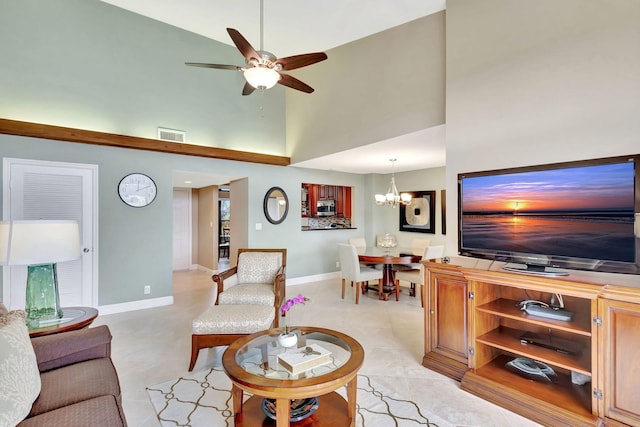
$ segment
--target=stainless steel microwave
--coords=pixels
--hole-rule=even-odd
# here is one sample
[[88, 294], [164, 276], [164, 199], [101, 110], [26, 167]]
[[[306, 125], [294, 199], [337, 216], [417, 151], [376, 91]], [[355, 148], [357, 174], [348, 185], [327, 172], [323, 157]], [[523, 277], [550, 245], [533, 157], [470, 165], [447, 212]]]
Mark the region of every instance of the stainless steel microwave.
[[335, 200], [318, 200], [317, 203], [317, 216], [320, 217], [331, 216], [335, 216], [336, 212], [335, 211]]

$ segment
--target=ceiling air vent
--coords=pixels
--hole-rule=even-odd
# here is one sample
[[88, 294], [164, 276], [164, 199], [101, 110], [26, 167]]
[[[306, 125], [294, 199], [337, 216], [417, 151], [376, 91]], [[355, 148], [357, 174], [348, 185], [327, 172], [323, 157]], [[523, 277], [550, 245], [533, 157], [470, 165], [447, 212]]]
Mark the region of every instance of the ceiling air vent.
[[158, 139], [161, 140], [175, 142], [186, 143], [186, 132], [178, 130], [158, 127]]

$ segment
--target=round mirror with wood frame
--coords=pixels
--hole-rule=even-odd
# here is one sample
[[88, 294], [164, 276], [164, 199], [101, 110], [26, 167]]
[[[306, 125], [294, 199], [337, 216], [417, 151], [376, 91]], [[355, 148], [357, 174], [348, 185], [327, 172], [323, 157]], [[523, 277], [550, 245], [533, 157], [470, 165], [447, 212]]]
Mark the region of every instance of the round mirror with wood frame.
[[284, 190], [279, 187], [272, 187], [267, 192], [264, 198], [263, 204], [263, 208], [266, 219], [273, 224], [279, 224], [283, 222], [288, 213], [289, 205], [288, 198]]

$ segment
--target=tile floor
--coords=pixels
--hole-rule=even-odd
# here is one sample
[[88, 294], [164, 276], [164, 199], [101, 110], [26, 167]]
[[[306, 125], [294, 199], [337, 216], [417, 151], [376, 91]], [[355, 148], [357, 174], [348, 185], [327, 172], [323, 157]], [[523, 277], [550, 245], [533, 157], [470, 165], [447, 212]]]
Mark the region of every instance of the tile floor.
[[[340, 300], [340, 279], [332, 279], [287, 287], [287, 295], [291, 297], [301, 293], [311, 299], [305, 306], [296, 306], [290, 313], [290, 324], [318, 326], [337, 330], [355, 337], [365, 348], [365, 362], [360, 372], [417, 403], [428, 413], [436, 414], [455, 426], [508, 427], [533, 427], [537, 424], [459, 389], [457, 382], [423, 367], [421, 361], [424, 353], [423, 314], [419, 300], [403, 292], [400, 301], [379, 301], [373, 292], [360, 299], [360, 304], [355, 306], [353, 289], [348, 290], [345, 300]], [[111, 315], [99, 316], [93, 325], [108, 324], [113, 335], [112, 354], [121, 381], [125, 413], [130, 427], [150, 427], [159, 425], [144, 387], [187, 375], [190, 354], [191, 320], [213, 303], [213, 286], [209, 274], [201, 271], [181, 271], [174, 274], [174, 305]], [[202, 350], [194, 371], [219, 363], [221, 350]]]

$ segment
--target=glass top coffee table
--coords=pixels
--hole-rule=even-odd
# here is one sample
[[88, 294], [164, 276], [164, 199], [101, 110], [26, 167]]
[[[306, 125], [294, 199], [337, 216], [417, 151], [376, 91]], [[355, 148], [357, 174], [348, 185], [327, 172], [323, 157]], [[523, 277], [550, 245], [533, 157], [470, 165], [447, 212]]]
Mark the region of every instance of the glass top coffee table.
[[[286, 349], [279, 345], [277, 337], [282, 330], [274, 329], [260, 332], [241, 338], [230, 345], [223, 355], [223, 366], [232, 383], [232, 395], [236, 426], [255, 426], [272, 425], [271, 417], [275, 418], [276, 426], [281, 427], [290, 425], [292, 401], [317, 397], [317, 409], [305, 418], [296, 422], [294, 426], [307, 426], [330, 425], [334, 427], [343, 426], [355, 426], [357, 379], [357, 373], [363, 363], [364, 351], [362, 347], [355, 339], [336, 331], [313, 327], [293, 327], [298, 337], [297, 347]], [[288, 353], [298, 357], [312, 351], [317, 345], [331, 353], [322, 364], [294, 374], [279, 363], [278, 356]], [[334, 391], [346, 385], [347, 401]], [[265, 405], [270, 406], [275, 415], [267, 416], [264, 409]], [[244, 391], [254, 394], [242, 404]], [[265, 402], [265, 398], [274, 400]]]

